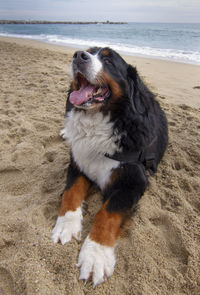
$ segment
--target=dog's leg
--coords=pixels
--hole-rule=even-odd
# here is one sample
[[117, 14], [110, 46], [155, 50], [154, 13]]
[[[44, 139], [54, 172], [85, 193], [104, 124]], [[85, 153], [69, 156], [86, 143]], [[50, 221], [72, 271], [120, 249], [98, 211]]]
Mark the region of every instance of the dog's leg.
[[86, 197], [91, 184], [80, 172], [71, 160], [71, 163], [68, 169], [67, 185], [62, 197], [62, 200], [56, 224], [52, 232], [52, 239], [55, 244], [60, 240], [63, 245], [70, 241], [73, 237], [79, 241], [81, 237], [81, 233], [82, 225], [81, 227], [82, 217], [82, 207], [81, 209], [82, 202]]
[[80, 267], [80, 279], [87, 280], [92, 273], [94, 286], [104, 281], [104, 276], [108, 277], [112, 275], [116, 261], [114, 251], [116, 241], [120, 234], [122, 225], [130, 216], [131, 209], [137, 202], [142, 195], [148, 183], [148, 181], [143, 169], [136, 166], [137, 167], [117, 171], [116, 175], [114, 175], [113, 180], [106, 189], [104, 193], [105, 202], [101, 209], [97, 214], [94, 220], [94, 223], [91, 230], [82, 247], [79, 256], [78, 263], [78, 267]]
[[114, 251], [115, 244], [116, 240], [120, 233], [120, 226], [122, 222], [123, 218], [122, 213], [111, 213], [106, 210], [107, 202], [106, 202], [101, 209], [97, 214], [95, 218], [93, 226], [90, 233], [86, 239], [81, 249], [78, 260], [78, 267], [81, 267], [80, 271], [80, 275], [79, 279], [87, 280], [93, 272], [93, 282], [94, 286], [103, 282], [104, 280], [104, 275], [108, 277], [113, 274], [114, 268], [116, 261]]

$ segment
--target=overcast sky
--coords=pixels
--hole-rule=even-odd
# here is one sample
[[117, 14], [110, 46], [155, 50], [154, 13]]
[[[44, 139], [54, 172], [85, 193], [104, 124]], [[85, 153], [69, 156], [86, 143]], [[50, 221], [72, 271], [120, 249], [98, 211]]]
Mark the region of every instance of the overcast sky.
[[200, 22], [200, 0], [122, 0], [43, 0], [0, 0], [0, 19], [12, 19], [35, 20], [56, 20], [79, 21], [104, 21], [108, 20], [113, 21], [142, 22]]

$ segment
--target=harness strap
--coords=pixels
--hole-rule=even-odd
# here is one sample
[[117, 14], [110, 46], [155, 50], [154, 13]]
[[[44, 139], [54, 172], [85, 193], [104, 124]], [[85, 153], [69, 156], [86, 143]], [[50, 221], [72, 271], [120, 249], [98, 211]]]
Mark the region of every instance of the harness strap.
[[122, 152], [118, 152], [113, 155], [110, 155], [106, 153], [105, 156], [111, 159], [121, 162], [121, 165], [128, 164], [136, 165], [137, 164], [141, 164], [146, 168], [144, 169], [149, 170], [150, 174], [152, 174], [154, 173], [156, 169], [155, 164], [155, 153], [157, 142], [157, 135], [151, 142], [148, 146], [141, 151]]

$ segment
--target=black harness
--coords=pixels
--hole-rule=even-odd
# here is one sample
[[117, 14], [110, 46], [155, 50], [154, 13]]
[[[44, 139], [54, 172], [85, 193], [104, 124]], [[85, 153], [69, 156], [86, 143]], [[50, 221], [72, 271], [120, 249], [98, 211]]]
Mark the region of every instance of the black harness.
[[105, 156], [109, 158], [120, 162], [121, 166], [125, 164], [138, 165], [143, 165], [145, 169], [149, 171], [152, 176], [155, 173], [156, 169], [156, 165], [155, 161], [156, 157], [155, 156], [155, 152], [157, 144], [157, 136], [156, 136], [147, 147], [146, 147], [141, 151], [121, 152], [123, 153], [118, 152], [113, 155], [112, 156], [106, 153]]

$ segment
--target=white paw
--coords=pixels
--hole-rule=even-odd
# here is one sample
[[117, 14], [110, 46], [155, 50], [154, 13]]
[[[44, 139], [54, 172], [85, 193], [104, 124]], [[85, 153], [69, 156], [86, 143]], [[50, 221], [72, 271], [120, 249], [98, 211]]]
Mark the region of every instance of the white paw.
[[79, 255], [78, 262], [77, 266], [80, 267], [80, 275], [79, 279], [82, 280], [88, 280], [92, 273], [92, 277], [94, 286], [103, 282], [104, 282], [104, 276], [109, 277], [113, 274], [114, 268], [116, 262], [114, 252], [114, 247], [109, 247], [101, 245], [100, 244], [93, 241], [88, 237], [87, 237], [82, 247]]
[[62, 130], [61, 128], [59, 135], [64, 139], [68, 138], [67, 137], [66, 133], [66, 129], [64, 127]]
[[69, 211], [63, 216], [58, 217], [57, 220], [56, 224], [52, 232], [53, 233], [51, 239], [52, 237], [53, 242], [56, 243], [60, 240], [61, 244], [63, 245], [70, 241], [73, 237], [78, 240], [80, 240], [81, 236], [81, 232], [82, 226], [81, 227], [82, 218], [82, 214], [81, 207], [80, 207], [75, 211]]

